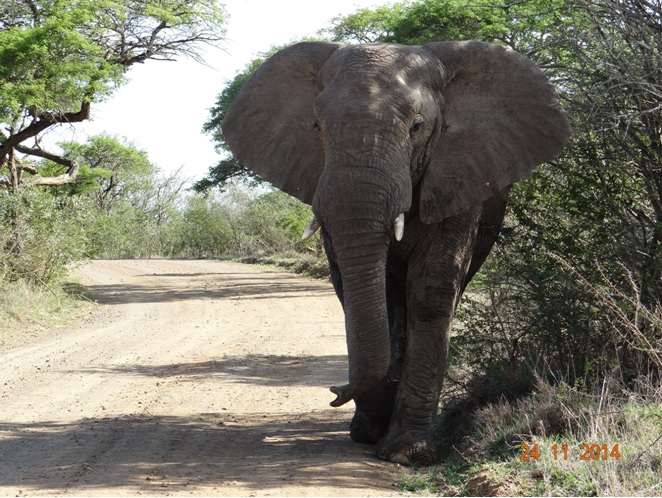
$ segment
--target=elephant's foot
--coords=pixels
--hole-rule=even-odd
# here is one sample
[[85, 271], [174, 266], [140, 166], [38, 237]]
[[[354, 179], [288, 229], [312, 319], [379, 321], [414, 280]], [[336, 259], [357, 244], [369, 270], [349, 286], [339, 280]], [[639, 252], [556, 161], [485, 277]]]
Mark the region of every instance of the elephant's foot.
[[353, 418], [350, 424], [350, 436], [354, 441], [369, 444], [375, 444], [386, 435], [389, 425], [390, 417], [375, 418], [369, 417], [362, 411], [357, 409]]
[[387, 434], [390, 424], [398, 385], [396, 381], [391, 381], [382, 383], [375, 388], [368, 392], [363, 394], [355, 400], [356, 408], [354, 416], [350, 424], [350, 435], [353, 441], [370, 444], [375, 444]]
[[384, 438], [377, 444], [377, 456], [381, 459], [395, 463], [406, 465], [428, 466], [436, 463], [437, 459], [435, 447], [431, 439], [418, 439], [401, 436], [397, 438]]

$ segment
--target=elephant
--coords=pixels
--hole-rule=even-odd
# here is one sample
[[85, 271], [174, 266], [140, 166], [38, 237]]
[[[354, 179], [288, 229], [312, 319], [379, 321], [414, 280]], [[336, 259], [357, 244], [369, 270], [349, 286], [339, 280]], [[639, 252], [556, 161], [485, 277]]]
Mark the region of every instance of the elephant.
[[314, 219], [305, 236], [320, 228], [333, 285], [344, 311], [350, 382], [341, 387], [330, 387], [336, 398], [330, 405], [339, 406], [353, 399], [356, 409], [349, 428], [352, 440], [375, 445], [378, 458], [406, 465], [429, 465], [437, 460], [432, 436], [446, 366], [452, 322], [460, 297], [496, 242], [505, 215], [508, 192], [512, 184], [529, 176], [535, 166], [558, 157], [572, 131], [553, 84], [532, 61], [508, 47], [476, 41], [441, 41], [418, 46], [391, 44], [355, 44], [304, 42], [291, 45], [267, 59], [244, 84], [222, 120], [222, 132], [228, 147], [242, 164], [278, 188], [312, 206]]

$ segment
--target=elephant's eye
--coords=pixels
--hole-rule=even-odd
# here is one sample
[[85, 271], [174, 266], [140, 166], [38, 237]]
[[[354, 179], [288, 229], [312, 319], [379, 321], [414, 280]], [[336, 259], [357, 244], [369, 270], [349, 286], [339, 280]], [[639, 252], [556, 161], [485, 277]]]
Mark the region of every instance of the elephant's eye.
[[316, 121], [313, 123], [313, 127], [317, 132], [321, 131], [321, 129], [320, 125], [318, 121]]
[[410, 129], [410, 134], [412, 138], [421, 131], [424, 127], [424, 121], [422, 117], [418, 116], [414, 121]]

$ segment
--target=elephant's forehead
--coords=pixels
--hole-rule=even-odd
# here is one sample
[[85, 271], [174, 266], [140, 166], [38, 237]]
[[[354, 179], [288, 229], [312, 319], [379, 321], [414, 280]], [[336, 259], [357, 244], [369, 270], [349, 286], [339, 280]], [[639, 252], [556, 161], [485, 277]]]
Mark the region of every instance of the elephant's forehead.
[[322, 69], [320, 76], [322, 82], [327, 84], [336, 79], [348, 80], [358, 85], [370, 83], [382, 86], [413, 85], [421, 80], [424, 72], [429, 71], [425, 60], [416, 48], [401, 45], [387, 44], [369, 44], [365, 45], [348, 45], [336, 51]]
[[396, 105], [406, 113], [406, 108], [413, 107], [421, 100], [421, 91], [429, 79], [429, 67], [423, 58], [412, 47], [385, 44], [369, 45], [347, 46], [337, 51], [321, 70], [320, 77], [325, 90], [316, 103], [317, 110], [321, 110], [331, 103], [334, 109], [339, 112], [343, 102], [357, 111], [366, 106], [384, 110], [390, 105]]

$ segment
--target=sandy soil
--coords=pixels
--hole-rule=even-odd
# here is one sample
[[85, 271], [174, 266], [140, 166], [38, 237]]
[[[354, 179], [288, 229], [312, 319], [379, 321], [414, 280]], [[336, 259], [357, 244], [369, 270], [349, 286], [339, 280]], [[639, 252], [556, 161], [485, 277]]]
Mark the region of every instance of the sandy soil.
[[372, 447], [351, 442], [347, 433], [353, 407], [329, 408], [332, 396], [327, 387], [346, 382], [346, 355], [342, 311], [329, 284], [263, 268], [212, 261], [136, 260], [92, 262], [75, 271], [96, 295], [102, 306], [83, 321], [25, 345], [0, 350], [0, 495], [315, 495], [398, 495], [394, 483], [405, 469], [375, 459]]

